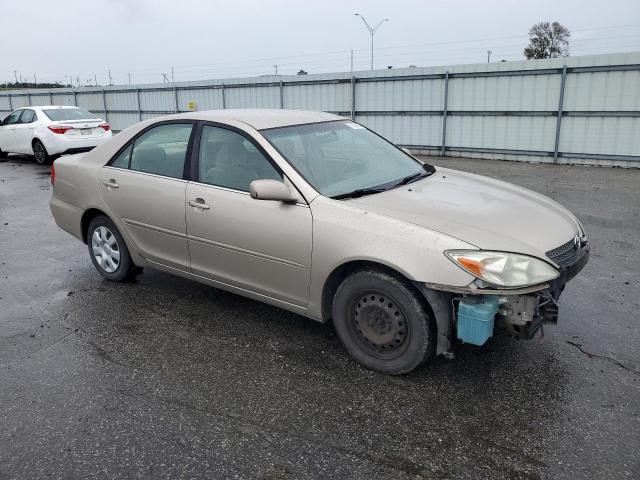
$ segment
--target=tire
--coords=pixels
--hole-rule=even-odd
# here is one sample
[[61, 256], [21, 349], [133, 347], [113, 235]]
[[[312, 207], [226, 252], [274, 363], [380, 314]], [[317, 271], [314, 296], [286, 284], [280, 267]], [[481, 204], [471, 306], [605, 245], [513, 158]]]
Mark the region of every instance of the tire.
[[6, 158], [7, 156], [7, 152], [2, 151], [1, 147], [0, 150], [0, 158]]
[[118, 282], [122, 282], [131, 279], [140, 274], [142, 270], [134, 265], [124, 240], [118, 229], [110, 219], [102, 214], [92, 219], [87, 230], [87, 243], [91, 259], [96, 269], [102, 276], [111, 281]]
[[334, 298], [332, 310], [334, 325], [339, 338], [350, 355], [363, 366], [376, 372], [393, 375], [398, 375], [410, 372], [434, 355], [437, 338], [435, 321], [428, 312], [424, 299], [405, 281], [381, 270], [366, 269], [354, 272], [341, 283]]
[[48, 153], [43, 143], [39, 140], [35, 139], [32, 144], [33, 153], [37, 164], [42, 165], [47, 165], [51, 163], [52, 157]]

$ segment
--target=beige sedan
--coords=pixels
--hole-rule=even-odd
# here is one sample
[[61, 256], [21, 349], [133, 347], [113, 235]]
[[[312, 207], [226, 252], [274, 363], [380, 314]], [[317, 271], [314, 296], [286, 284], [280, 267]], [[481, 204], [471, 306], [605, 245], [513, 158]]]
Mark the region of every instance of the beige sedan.
[[435, 354], [451, 354], [452, 343], [483, 344], [498, 332], [532, 339], [545, 322], [557, 322], [557, 301], [565, 283], [583, 268], [590, 252], [581, 224], [571, 213], [547, 197], [497, 180], [425, 164], [368, 129], [352, 121], [327, 113], [279, 110], [224, 110], [173, 115], [137, 123], [88, 153], [57, 159], [52, 169], [53, 194], [50, 207], [58, 225], [88, 245], [89, 255], [97, 270], [108, 280], [122, 281], [151, 267], [281, 307], [322, 322], [332, 320], [343, 345], [358, 362], [370, 369], [391, 374], [407, 373]]

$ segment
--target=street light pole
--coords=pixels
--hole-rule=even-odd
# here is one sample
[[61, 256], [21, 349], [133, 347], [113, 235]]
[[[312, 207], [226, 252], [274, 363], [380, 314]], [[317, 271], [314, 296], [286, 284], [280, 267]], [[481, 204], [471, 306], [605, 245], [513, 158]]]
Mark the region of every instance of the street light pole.
[[374, 36], [379, 27], [385, 22], [390, 20], [386, 18], [381, 20], [376, 26], [372, 28], [363, 16], [356, 12], [354, 15], [360, 17], [364, 23], [369, 32], [371, 36], [371, 70], [375, 69], [374, 68]]

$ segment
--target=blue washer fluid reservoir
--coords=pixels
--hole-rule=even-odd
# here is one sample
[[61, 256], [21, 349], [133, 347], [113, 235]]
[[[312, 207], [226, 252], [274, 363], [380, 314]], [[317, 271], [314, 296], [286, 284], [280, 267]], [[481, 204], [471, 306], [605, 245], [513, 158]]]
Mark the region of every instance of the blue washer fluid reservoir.
[[484, 295], [480, 296], [468, 297], [460, 299], [458, 306], [457, 317], [457, 338], [464, 342], [480, 346], [484, 344], [493, 334], [495, 316], [498, 308], [499, 298], [494, 295]]

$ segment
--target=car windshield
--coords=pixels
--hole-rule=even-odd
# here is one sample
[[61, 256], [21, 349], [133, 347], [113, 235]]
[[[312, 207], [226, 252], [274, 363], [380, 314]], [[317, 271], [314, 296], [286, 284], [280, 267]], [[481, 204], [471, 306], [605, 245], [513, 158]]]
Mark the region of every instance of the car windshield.
[[405, 152], [371, 131], [356, 123], [346, 120], [335, 121], [261, 130], [262, 134], [313, 187], [324, 196], [341, 198], [379, 192], [428, 175], [433, 171], [430, 166], [424, 166]]
[[41, 109], [50, 120], [54, 121], [77, 120], [94, 119], [99, 118], [82, 108], [51, 108], [47, 109]]

